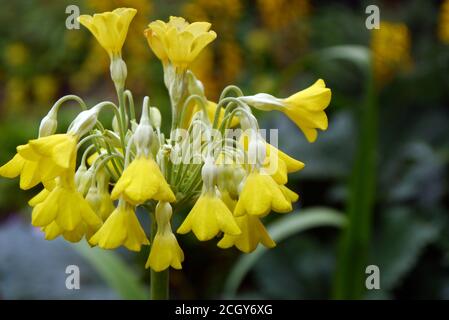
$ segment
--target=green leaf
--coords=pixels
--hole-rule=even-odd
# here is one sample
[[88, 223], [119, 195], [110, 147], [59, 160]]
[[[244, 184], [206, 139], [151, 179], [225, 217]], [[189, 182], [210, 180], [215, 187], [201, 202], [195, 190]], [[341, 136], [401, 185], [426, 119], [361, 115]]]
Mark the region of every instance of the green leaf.
[[118, 255], [113, 251], [102, 250], [102, 249], [95, 247], [91, 248], [84, 241], [73, 245], [72, 247], [92, 265], [109, 286], [117, 292], [124, 299], [140, 300], [149, 299], [149, 293], [141, 285], [135, 271], [128, 267]]
[[[373, 256], [369, 262], [378, 266], [380, 270], [380, 287], [383, 292], [392, 290], [399, 284], [401, 280], [415, 265], [423, 248], [437, 238], [440, 230], [439, 226], [435, 222], [423, 220], [424, 214], [411, 208], [403, 207], [396, 207], [386, 210], [383, 214], [380, 228], [381, 232], [378, 236], [374, 246], [374, 252]], [[370, 292], [370, 296], [376, 297], [376, 292]]]
[[[295, 212], [270, 224], [267, 229], [274, 241], [278, 243], [282, 241], [290, 236], [315, 227], [331, 226], [340, 227], [344, 225], [345, 219], [341, 213], [333, 209], [327, 208], [310, 208], [300, 210], [299, 212]], [[235, 295], [239, 286], [246, 275], [251, 269], [262, 255], [269, 249], [259, 246], [253, 253], [242, 255], [236, 263], [230, 273], [225, 284], [224, 294], [226, 298], [230, 298]]]

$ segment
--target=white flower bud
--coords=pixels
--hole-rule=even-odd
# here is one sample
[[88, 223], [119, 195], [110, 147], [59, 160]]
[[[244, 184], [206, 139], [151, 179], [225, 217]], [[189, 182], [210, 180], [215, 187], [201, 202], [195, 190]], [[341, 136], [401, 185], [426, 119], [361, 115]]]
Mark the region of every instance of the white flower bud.
[[90, 109], [83, 111], [74, 119], [69, 128], [68, 133], [78, 134], [76, 135], [82, 136], [91, 130], [95, 125], [97, 121], [99, 111], [103, 105], [99, 104]]
[[82, 174], [81, 173], [78, 179], [78, 184], [76, 184], [77, 190], [83, 195], [85, 195], [88, 191], [92, 183], [92, 179], [94, 178], [94, 167], [92, 166]]
[[257, 109], [264, 111], [280, 110], [281, 109], [285, 106], [282, 100], [282, 99], [277, 98], [269, 94], [264, 93], [260, 93], [252, 96], [246, 96], [238, 97], [238, 99], [251, 106]]
[[161, 114], [158, 108], [154, 107], [150, 107], [150, 111], [149, 109], [150, 115], [150, 121], [152, 126], [156, 128], [160, 128], [161, 124]]
[[148, 97], [145, 98], [143, 105], [141, 118], [139, 124], [136, 129], [133, 135], [133, 140], [137, 150], [137, 154], [143, 154], [146, 156], [148, 156], [150, 150], [151, 144], [152, 139], [153, 129], [150, 123], [148, 113]]
[[170, 222], [172, 215], [172, 209], [171, 205], [167, 202], [165, 202], [159, 201], [157, 205], [155, 211], [155, 216], [157, 223], [158, 229], [162, 231], [163, 230], [168, 227], [169, 228], [169, 232], [171, 232]]
[[265, 159], [266, 155], [266, 147], [264, 142], [258, 135], [254, 133], [250, 139], [248, 147], [248, 156], [249, 164], [254, 165], [261, 166], [263, 163]]
[[126, 63], [120, 58], [122, 57], [114, 57], [111, 62], [110, 66], [110, 70], [111, 78], [117, 88], [123, 88], [125, 87], [125, 83], [127, 76], [127, 68]]
[[44, 137], [52, 135], [56, 132], [57, 126], [57, 113], [53, 111], [53, 109], [50, 110], [50, 111], [41, 121], [39, 129], [39, 137]]

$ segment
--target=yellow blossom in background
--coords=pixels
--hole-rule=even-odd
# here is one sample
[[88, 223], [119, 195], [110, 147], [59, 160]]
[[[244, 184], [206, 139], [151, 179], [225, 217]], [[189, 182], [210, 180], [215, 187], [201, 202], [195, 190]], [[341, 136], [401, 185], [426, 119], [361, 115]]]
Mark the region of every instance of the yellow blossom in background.
[[54, 101], [58, 90], [58, 82], [53, 76], [49, 75], [39, 75], [33, 79], [33, 93], [35, 100], [35, 102], [41, 105], [47, 105]]
[[178, 68], [184, 71], [193, 62], [204, 48], [216, 38], [216, 33], [210, 30], [211, 24], [207, 22], [200, 22], [188, 23], [184, 18], [171, 16], [168, 23], [158, 20], [150, 23], [145, 31], [145, 35], [149, 45], [155, 54], [164, 64], [169, 63]]
[[438, 29], [438, 36], [441, 42], [448, 44], [449, 44], [449, 0], [446, 0], [442, 3], [439, 14]]
[[257, 7], [260, 12], [262, 19], [263, 23], [270, 29], [275, 30], [282, 28], [288, 27], [292, 23], [303, 17], [308, 15], [311, 9], [310, 0], [257, 0]]
[[397, 72], [405, 70], [410, 67], [411, 63], [410, 48], [410, 44], [411, 40], [408, 28], [405, 24], [382, 21], [379, 29], [374, 29], [372, 34], [371, 43], [373, 70], [377, 86], [380, 86], [391, 79]]
[[86, 27], [93, 34], [100, 44], [108, 53], [111, 58], [114, 56], [121, 56], [121, 51], [126, 38], [129, 26], [137, 11], [136, 9], [128, 8], [119, 8], [110, 12], [106, 12], [99, 14], [94, 14], [93, 16], [87, 15], [81, 15], [77, 20]]
[[23, 43], [19, 42], [14, 42], [9, 44], [8, 44], [4, 50], [4, 58], [7, 65], [11, 67], [15, 67], [20, 66], [24, 64], [28, 61], [29, 57], [29, 52], [27, 47]]

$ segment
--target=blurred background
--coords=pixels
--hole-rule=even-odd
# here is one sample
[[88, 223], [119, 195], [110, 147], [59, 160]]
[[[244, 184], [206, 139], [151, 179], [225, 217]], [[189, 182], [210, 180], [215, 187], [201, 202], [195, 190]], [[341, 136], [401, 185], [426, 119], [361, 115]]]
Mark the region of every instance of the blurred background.
[[[5, 163], [15, 152], [15, 147], [36, 136], [40, 120], [59, 97], [71, 93], [79, 95], [91, 103], [116, 98], [109, 74], [108, 56], [86, 29], [68, 30], [65, 26], [67, 4], [77, 4], [83, 13], [103, 12], [122, 6], [134, 7], [139, 11], [131, 25], [123, 55], [128, 67], [127, 86], [139, 102], [145, 94], [168, 115], [169, 107], [160, 63], [150, 51], [142, 32], [150, 21], [180, 14], [190, 21], [209, 21], [219, 37], [199, 58], [193, 70], [205, 85], [208, 98], [215, 101], [226, 84], [237, 84], [247, 95], [262, 92], [284, 97], [310, 85], [319, 77], [332, 89], [333, 98], [328, 111], [330, 129], [320, 134], [316, 143], [309, 144], [293, 124], [280, 114], [258, 114], [262, 128], [280, 128], [280, 148], [306, 163], [305, 169], [290, 177], [289, 187], [298, 192], [301, 198], [293, 215], [332, 210], [348, 215], [347, 228], [331, 226], [312, 228], [284, 237], [275, 248], [251, 260], [243, 260], [236, 249], [223, 250], [216, 247], [216, 241], [199, 242], [190, 237], [179, 237], [186, 256], [182, 271], [171, 270], [171, 297], [184, 299], [233, 297], [242, 298], [305, 299], [355, 298], [380, 299], [449, 299], [449, 189], [448, 182], [449, 134], [449, 1], [410, 0], [372, 1], [256, 0], [130, 0], [118, 1], [88, 0], [80, 1], [19, 0], [1, 3], [0, 20], [0, 163]], [[17, 180], [0, 179], [0, 299], [112, 299], [145, 297], [150, 272], [143, 270], [149, 248], [137, 254], [121, 250], [112, 251], [88, 250], [84, 244], [72, 245], [61, 240], [45, 241], [42, 234], [30, 225], [30, 210], [25, 204], [38, 190], [19, 191]], [[377, 265], [380, 271], [380, 290], [352, 289], [351, 277], [364, 284], [366, 265]], [[74, 264], [81, 268], [81, 290], [66, 290], [65, 267]], [[375, 3], [380, 9], [381, 29], [367, 30], [365, 7]], [[64, 107], [60, 127], [65, 129], [77, 108]], [[284, 218], [271, 214], [268, 224]]]

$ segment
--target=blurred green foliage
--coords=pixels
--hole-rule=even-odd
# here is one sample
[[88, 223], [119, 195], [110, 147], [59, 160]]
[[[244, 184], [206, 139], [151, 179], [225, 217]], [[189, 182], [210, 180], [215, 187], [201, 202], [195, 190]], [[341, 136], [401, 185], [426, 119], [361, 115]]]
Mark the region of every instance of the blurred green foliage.
[[[234, 83], [250, 94], [260, 91], [285, 96], [312, 83], [318, 77], [324, 78], [334, 94], [329, 110], [329, 130], [320, 135], [317, 142], [311, 145], [302, 138], [294, 125], [280, 115], [262, 115], [264, 128], [280, 128], [280, 148], [306, 163], [306, 169], [290, 178], [289, 186], [301, 194], [298, 216], [302, 207], [324, 206], [343, 211], [348, 197], [348, 180], [352, 171], [357, 137], [360, 127], [357, 116], [362, 106], [364, 79], [353, 63], [319, 59], [321, 50], [334, 46], [355, 45], [370, 47], [372, 33], [365, 28], [365, 6], [374, 2], [380, 6], [382, 20], [405, 24], [410, 35], [411, 66], [399, 70], [377, 88], [379, 131], [372, 239], [367, 251], [368, 263], [378, 265], [381, 273], [381, 289], [368, 292], [365, 298], [426, 298], [449, 299], [449, 196], [448, 175], [449, 145], [449, 46], [438, 38], [441, 1], [412, 0], [382, 1], [349, 1], [257, 0], [209, 1], [193, 0], [64, 1], [21, 0], [4, 3], [0, 15], [0, 162], [5, 162], [13, 153], [16, 146], [35, 136], [39, 120], [57, 97], [69, 93], [81, 94], [89, 101], [97, 101], [99, 97], [113, 99], [113, 87], [108, 78], [107, 57], [85, 30], [66, 30], [66, 4], [79, 4], [82, 11], [90, 13], [120, 6], [135, 6], [141, 13], [125, 44], [124, 58], [130, 66], [128, 87], [136, 94], [136, 102], [145, 94], [152, 96], [152, 102], [168, 112], [168, 103], [162, 81], [162, 68], [150, 52], [139, 29], [152, 19], [165, 19], [172, 14], [183, 14], [190, 20], [208, 19], [219, 35], [211, 49], [205, 53], [195, 71], [205, 83], [209, 99], [215, 99], [224, 85]], [[242, 283], [237, 297], [256, 298], [330, 298], [336, 262], [338, 229], [321, 228], [292, 236], [262, 256]], [[20, 286], [21, 273], [28, 273], [30, 261], [42, 263], [42, 267], [69, 264], [70, 256], [55, 249], [53, 254], [27, 257], [35, 248], [27, 245], [32, 229], [16, 232], [8, 217], [21, 210], [34, 192], [18, 193], [15, 181], [0, 179], [0, 296], [23, 298], [57, 297], [60, 289], [47, 275], [47, 286], [36, 280], [27, 278], [27, 287]], [[186, 255], [183, 271], [171, 271], [171, 288], [173, 298], [221, 298], [227, 276], [241, 254], [235, 250], [218, 250], [214, 242], [200, 243], [188, 236], [179, 238]], [[130, 256], [117, 251], [130, 264], [143, 265], [148, 251]], [[93, 292], [86, 288], [86, 297], [111, 298], [111, 293], [94, 286]], [[33, 241], [48, 249], [52, 244], [34, 236]], [[29, 220], [28, 210], [24, 209], [20, 219]], [[139, 276], [143, 284], [148, 283], [147, 273]], [[72, 111], [64, 111], [64, 119], [69, 119]], [[16, 243], [13, 248], [7, 242]]]

